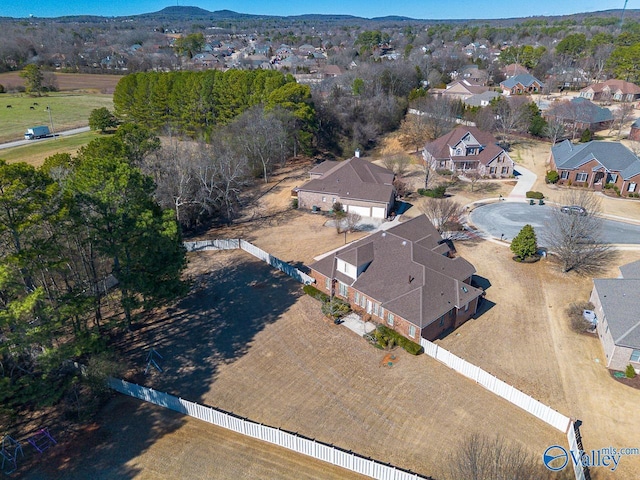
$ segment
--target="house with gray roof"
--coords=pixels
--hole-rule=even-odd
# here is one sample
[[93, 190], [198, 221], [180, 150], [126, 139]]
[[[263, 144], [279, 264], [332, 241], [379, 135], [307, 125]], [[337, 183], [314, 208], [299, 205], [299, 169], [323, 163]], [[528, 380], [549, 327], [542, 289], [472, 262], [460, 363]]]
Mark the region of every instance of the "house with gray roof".
[[338, 202], [342, 204], [345, 212], [358, 214], [364, 217], [385, 219], [390, 213], [395, 203], [395, 189], [393, 182], [395, 176], [392, 171], [374, 164], [363, 158], [356, 156], [348, 160], [342, 161], [326, 161], [313, 168], [309, 173], [310, 179], [307, 183], [294, 189], [294, 195], [297, 195], [299, 208], [317, 211], [328, 211], [332, 209], [334, 204]]
[[500, 83], [500, 88], [501, 86], [504, 95], [518, 95], [534, 93], [539, 93], [545, 85], [532, 75], [527, 73], [528, 74], [519, 74], [509, 78]]
[[609, 184], [618, 188], [621, 195], [625, 196], [638, 192], [638, 184], [640, 184], [640, 159], [630, 150], [619, 142], [594, 141], [580, 144], [572, 144], [568, 139], [552, 147], [549, 163], [552, 170], [556, 170], [560, 176], [558, 184], [576, 185], [583, 186], [597, 190], [603, 189], [605, 185]]
[[640, 290], [640, 262], [638, 261], [620, 267], [621, 278], [613, 279], [593, 279], [594, 284], [590, 300], [594, 306], [597, 322], [597, 332], [604, 349], [607, 367], [614, 370], [624, 371], [628, 365], [632, 365], [640, 373], [640, 317], [637, 313], [640, 309], [640, 298], [637, 294]]
[[501, 96], [501, 94], [497, 92], [493, 91], [488, 91], [479, 94], [475, 94], [463, 100], [465, 104], [471, 107], [484, 107], [490, 105], [491, 101]]
[[470, 284], [475, 270], [472, 264], [460, 257], [455, 257], [451, 244], [444, 240], [424, 214], [387, 230], [378, 232], [348, 245], [323, 257], [310, 266], [312, 276], [316, 281], [316, 287], [329, 295], [333, 294], [347, 301], [355, 311], [370, 317], [373, 322], [385, 325], [417, 343], [423, 338], [434, 340], [444, 332], [456, 328], [476, 314], [479, 300], [484, 292]]
[[548, 121], [557, 121], [563, 123], [568, 131], [572, 133], [574, 139], [578, 133], [588, 129], [592, 132], [609, 128], [613, 121], [613, 114], [608, 108], [600, 107], [584, 97], [576, 97], [568, 101], [564, 101], [556, 103], [542, 113], [543, 118]]

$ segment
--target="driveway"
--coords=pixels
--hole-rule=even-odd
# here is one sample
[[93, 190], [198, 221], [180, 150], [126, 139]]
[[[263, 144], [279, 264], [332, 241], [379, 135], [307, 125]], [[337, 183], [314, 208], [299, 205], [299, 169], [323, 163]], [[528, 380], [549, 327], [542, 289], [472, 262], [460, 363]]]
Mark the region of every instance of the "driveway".
[[536, 174], [520, 165], [516, 165], [514, 168], [514, 174], [517, 180], [517, 184], [508, 196], [506, 200], [513, 201], [526, 200], [526, 192], [531, 190], [536, 181], [537, 177]]
[[[544, 247], [545, 232], [552, 219], [553, 209], [559, 207], [547, 205], [540, 206], [536, 203], [532, 206], [524, 201], [520, 202], [503, 202], [486, 205], [474, 209], [470, 215], [469, 222], [479, 229], [496, 238], [513, 239], [525, 224], [529, 224], [534, 227], [539, 243]], [[605, 219], [603, 223], [603, 233], [602, 238], [605, 243], [618, 244], [640, 244], [640, 226], [613, 220]]]

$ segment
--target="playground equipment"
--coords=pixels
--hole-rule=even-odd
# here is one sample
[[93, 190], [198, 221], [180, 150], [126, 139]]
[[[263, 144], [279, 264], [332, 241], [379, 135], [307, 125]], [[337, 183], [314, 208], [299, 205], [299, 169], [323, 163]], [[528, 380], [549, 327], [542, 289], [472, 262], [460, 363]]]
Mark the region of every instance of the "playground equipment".
[[156, 361], [154, 357], [161, 359], [163, 359], [162, 355], [159, 354], [155, 349], [151, 348], [147, 356], [146, 361], [147, 363], [144, 374], [147, 375], [151, 367], [156, 368], [161, 374], [163, 371]]
[[[2, 462], [0, 470], [9, 475], [17, 469], [17, 461], [18, 455], [24, 456], [21, 445], [19, 442], [8, 435], [4, 435], [0, 449], [0, 455], [2, 458]], [[5, 465], [7, 465], [8, 470], [5, 470]]]
[[57, 443], [49, 433], [47, 428], [43, 428], [29, 438], [28, 441], [39, 453], [42, 453], [50, 447]]

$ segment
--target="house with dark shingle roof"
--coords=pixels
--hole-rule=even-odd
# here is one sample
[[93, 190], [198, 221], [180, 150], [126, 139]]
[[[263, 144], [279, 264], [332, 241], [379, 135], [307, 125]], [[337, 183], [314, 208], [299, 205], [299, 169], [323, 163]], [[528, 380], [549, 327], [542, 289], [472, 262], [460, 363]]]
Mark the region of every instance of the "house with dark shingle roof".
[[637, 192], [640, 181], [640, 159], [630, 150], [619, 142], [613, 142], [595, 141], [574, 145], [568, 139], [553, 146], [551, 150], [550, 161], [550, 168], [557, 171], [560, 178], [558, 184], [578, 185], [600, 190], [607, 184], [611, 184], [619, 189], [621, 195], [627, 195]]
[[594, 284], [590, 300], [594, 306], [597, 320], [597, 332], [604, 349], [606, 360], [606, 366], [611, 369], [623, 371], [630, 364], [638, 371], [640, 371], [640, 317], [637, 313], [640, 309], [640, 297], [638, 293], [640, 289], [640, 260], [620, 267], [621, 278], [613, 279], [593, 279]]
[[544, 86], [544, 84], [532, 75], [527, 73], [528, 74], [519, 74], [509, 78], [500, 83], [504, 95], [516, 95], [534, 93], [540, 92]]
[[471, 285], [471, 279], [475, 271], [474, 266], [461, 257], [454, 257], [452, 251], [425, 215], [407, 221], [385, 231], [380, 231], [346, 246], [325, 256], [310, 266], [312, 277], [316, 279], [316, 288], [328, 294], [333, 294], [347, 301], [355, 311], [371, 316], [372, 321], [386, 325], [419, 344], [421, 337], [432, 341], [444, 332], [459, 326], [475, 314], [483, 291]]
[[425, 145], [423, 152], [423, 160], [434, 169], [445, 169], [457, 172], [476, 172], [482, 176], [503, 177], [509, 177], [513, 175], [514, 162], [503, 148], [498, 145], [498, 141], [492, 134], [482, 131], [476, 127], [460, 125], [452, 131]]
[[548, 121], [557, 121], [563, 123], [569, 132], [572, 132], [574, 139], [578, 132], [588, 129], [592, 132], [605, 129], [610, 127], [613, 121], [613, 114], [608, 108], [600, 107], [589, 100], [581, 97], [576, 97], [568, 101], [564, 101], [556, 103], [542, 113], [543, 118]]
[[339, 202], [347, 213], [356, 213], [364, 217], [380, 218], [385, 219], [390, 213], [395, 203], [395, 189], [393, 182], [395, 176], [393, 172], [357, 156], [348, 160], [342, 161], [326, 161], [315, 167], [309, 172], [310, 178], [308, 182], [293, 191], [297, 193], [298, 203], [298, 208], [326, 211], [331, 210], [334, 203]]

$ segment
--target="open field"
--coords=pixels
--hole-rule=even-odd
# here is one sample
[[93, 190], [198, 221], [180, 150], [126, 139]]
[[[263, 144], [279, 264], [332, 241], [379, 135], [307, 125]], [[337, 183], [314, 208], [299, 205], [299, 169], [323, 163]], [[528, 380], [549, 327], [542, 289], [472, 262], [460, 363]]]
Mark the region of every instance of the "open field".
[[[90, 93], [95, 93], [112, 94], [118, 82], [122, 76], [118, 75], [92, 74], [70, 73], [63, 73], [53, 72], [56, 81], [58, 90], [62, 92], [69, 91], [80, 91]], [[19, 76], [20, 72], [7, 72], [5, 73], [0, 73], [0, 84], [4, 85], [6, 90], [12, 90], [19, 86], [24, 86], [24, 79]]]
[[36, 142], [27, 145], [6, 149], [0, 150], [0, 158], [10, 163], [15, 162], [25, 162], [34, 166], [40, 166], [48, 156], [58, 153], [68, 153], [74, 156], [80, 147], [84, 146], [94, 139], [100, 137], [99, 133], [92, 131], [69, 136], [58, 137]]
[[[0, 94], [0, 142], [22, 139], [27, 128], [40, 125], [48, 125], [51, 129], [51, 119], [53, 122], [53, 131], [61, 131], [88, 125], [88, 117], [93, 109], [104, 107], [113, 109], [112, 95], [75, 93], [51, 93], [41, 97], [32, 97], [25, 94]], [[52, 114], [50, 118], [47, 106]], [[11, 104], [11, 109], [5, 106]]]
[[[640, 420], [634, 413], [640, 400], [640, 391], [627, 387], [612, 379], [604, 366], [605, 357], [597, 336], [579, 335], [571, 331], [564, 309], [572, 302], [587, 301], [592, 287], [591, 279], [571, 274], [563, 274], [551, 261], [546, 260], [533, 264], [520, 264], [512, 261], [508, 247], [493, 242], [457, 243], [459, 253], [474, 264], [480, 274], [491, 282], [486, 299], [494, 305], [478, 319], [468, 322], [444, 339], [437, 342], [454, 353], [483, 368], [560, 411], [583, 422], [581, 428], [585, 449], [608, 447], [636, 447], [640, 445]], [[635, 479], [640, 468], [640, 457], [628, 457], [623, 459], [615, 473], [616, 479]], [[602, 273], [602, 277], [614, 277], [618, 276], [617, 265], [640, 259], [640, 252], [624, 252], [615, 264]]]

